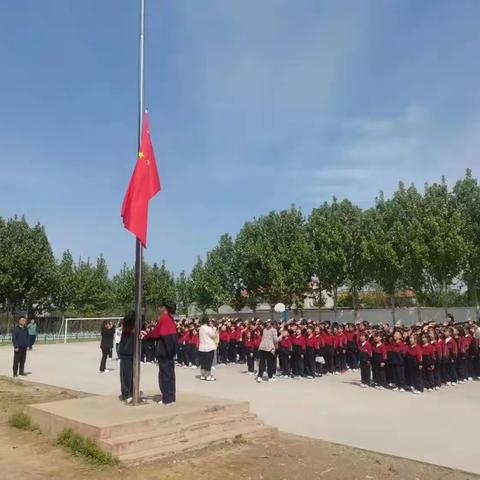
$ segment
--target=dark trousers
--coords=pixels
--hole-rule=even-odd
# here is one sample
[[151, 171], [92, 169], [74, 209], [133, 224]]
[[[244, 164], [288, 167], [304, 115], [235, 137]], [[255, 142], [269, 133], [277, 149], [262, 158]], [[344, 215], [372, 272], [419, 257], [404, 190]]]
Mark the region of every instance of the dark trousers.
[[236, 342], [236, 348], [238, 353], [239, 359], [239, 363], [245, 363], [245, 351], [243, 342]]
[[267, 373], [269, 378], [272, 378], [275, 372], [276, 363], [276, 359], [275, 355], [271, 352], [260, 350], [259, 353], [260, 357], [258, 377], [262, 377], [267, 368]]
[[404, 365], [400, 364], [401, 365], [393, 365], [391, 366], [392, 372], [392, 376], [393, 384], [398, 388], [404, 388], [405, 386], [405, 369]]
[[435, 361], [435, 368], [433, 373], [434, 375], [434, 382], [436, 387], [441, 387], [442, 383], [442, 359], [438, 357], [437, 357]]
[[459, 353], [457, 359], [457, 375], [459, 380], [461, 381], [467, 379], [468, 376], [467, 371], [467, 357], [466, 353]]
[[347, 364], [350, 369], [354, 369], [358, 368], [358, 356], [356, 347], [354, 343], [353, 342], [349, 342], [347, 343], [346, 356], [346, 360]]
[[383, 362], [373, 360], [372, 365], [373, 381], [376, 385], [381, 386], [386, 386], [386, 375], [385, 366], [382, 367], [381, 364]]
[[29, 335], [29, 349], [31, 350], [32, 348], [35, 343], [36, 339], [36, 335]]
[[422, 371], [420, 370], [418, 362], [416, 358], [407, 355], [405, 360], [406, 370], [406, 381], [407, 385], [413, 388], [418, 391], [423, 391], [423, 382]]
[[333, 374], [335, 365], [334, 360], [334, 351], [333, 346], [329, 345], [326, 345], [324, 349], [326, 366], [326, 371]]
[[336, 371], [342, 372], [346, 370], [347, 369], [346, 358], [346, 351], [342, 348], [339, 348], [335, 349], [335, 367]]
[[255, 362], [253, 348], [247, 347], [245, 347], [245, 353], [248, 370], [248, 372], [254, 373], [254, 366]]
[[371, 379], [371, 364], [370, 360], [360, 359], [361, 380], [362, 385], [363, 384], [370, 385]]
[[121, 391], [122, 399], [125, 400], [133, 396], [133, 356], [128, 356], [120, 355], [120, 375]]
[[304, 360], [303, 362], [304, 353], [302, 349], [298, 345], [294, 345], [292, 351], [291, 361], [292, 373], [293, 376], [303, 376], [304, 370]]
[[110, 352], [110, 349], [102, 348], [102, 356], [100, 364], [100, 372], [104, 372], [106, 368], [106, 366], [107, 358]]
[[312, 377], [315, 376], [315, 349], [312, 347], [306, 347], [305, 358], [305, 374]]
[[445, 362], [445, 369], [447, 381], [455, 383], [458, 381], [457, 373], [456, 360], [455, 358], [447, 358]]
[[422, 372], [423, 380], [423, 384], [425, 388], [429, 389], [433, 389], [435, 385], [434, 372], [433, 367], [425, 367]]
[[218, 354], [219, 356], [219, 363], [224, 364], [228, 363], [228, 357], [229, 343], [224, 340], [219, 342]]
[[199, 359], [200, 363], [200, 367], [203, 372], [210, 374], [212, 367], [215, 352], [213, 349], [212, 351], [206, 352], [198, 352]]
[[281, 349], [279, 352], [279, 356], [280, 368], [284, 376], [290, 376], [291, 372], [290, 359], [290, 353], [287, 349], [283, 350]]
[[22, 375], [24, 374], [24, 368], [26, 360], [27, 351], [27, 347], [21, 347], [16, 349], [17, 351], [14, 352], [13, 369], [13, 375], [16, 376], [19, 374]]
[[163, 359], [159, 358], [159, 386], [162, 397], [162, 401], [167, 404], [176, 401], [176, 395], [175, 364], [173, 359]]
[[228, 358], [229, 362], [234, 363], [236, 362], [237, 358], [237, 352], [236, 348], [237, 346], [237, 342], [232, 340], [230, 340], [228, 350]]

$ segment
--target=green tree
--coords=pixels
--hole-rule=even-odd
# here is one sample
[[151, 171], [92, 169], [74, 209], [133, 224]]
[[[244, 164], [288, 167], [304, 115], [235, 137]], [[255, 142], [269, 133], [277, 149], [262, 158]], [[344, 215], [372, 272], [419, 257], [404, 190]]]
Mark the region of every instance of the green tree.
[[425, 245], [426, 259], [425, 276], [431, 291], [442, 299], [446, 312], [448, 299], [449, 289], [454, 279], [460, 275], [467, 263], [468, 247], [464, 234], [466, 228], [464, 218], [454, 195], [449, 190], [444, 177], [440, 184], [425, 185], [423, 220], [422, 223]]
[[75, 296], [75, 267], [73, 257], [69, 250], [66, 250], [63, 254], [58, 266], [58, 286], [55, 298], [55, 306], [63, 313], [70, 310], [73, 304]]
[[41, 224], [30, 227], [24, 217], [20, 218], [15, 217], [1, 223], [0, 234], [0, 289], [11, 312], [15, 314], [21, 309], [25, 310], [28, 314], [34, 314], [50, 308], [52, 303], [53, 295], [57, 287], [57, 266], [45, 230]]
[[114, 276], [112, 280], [112, 285], [114, 302], [117, 308], [119, 308], [121, 313], [128, 311], [134, 308], [135, 273], [134, 268], [128, 267], [126, 263], [124, 263], [122, 268], [119, 273]]
[[467, 169], [464, 179], [457, 181], [453, 191], [456, 200], [456, 204], [463, 219], [462, 226], [462, 235], [466, 245], [465, 265], [462, 276], [463, 280], [467, 286], [470, 300], [476, 307], [478, 316], [479, 310], [479, 296], [478, 296], [480, 273], [480, 187], [478, 184], [477, 179], [473, 177], [471, 170]]
[[182, 315], [188, 315], [190, 306], [193, 301], [192, 282], [189, 276], [186, 275], [185, 271], [182, 271], [176, 280], [176, 291], [177, 311]]
[[151, 267], [147, 265], [144, 269], [144, 288], [145, 304], [149, 307], [157, 310], [163, 302], [174, 304], [176, 303], [176, 299], [175, 280], [173, 275], [166, 267], [165, 261], [162, 261], [162, 263], [159, 267], [157, 263], [155, 263]]
[[212, 307], [214, 303], [208, 285], [208, 281], [204, 264], [199, 256], [197, 261], [191, 272], [192, 292], [192, 296], [193, 300], [201, 311], [205, 313], [208, 308]]

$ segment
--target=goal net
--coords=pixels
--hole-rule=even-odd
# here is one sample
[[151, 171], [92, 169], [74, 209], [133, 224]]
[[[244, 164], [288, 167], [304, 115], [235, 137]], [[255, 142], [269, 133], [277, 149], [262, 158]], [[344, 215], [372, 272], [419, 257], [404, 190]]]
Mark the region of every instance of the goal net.
[[64, 318], [64, 327], [63, 332], [65, 345], [69, 341], [84, 341], [97, 339], [101, 337], [101, 327], [105, 321], [112, 321], [115, 325], [124, 317], [89, 317], [85, 318]]

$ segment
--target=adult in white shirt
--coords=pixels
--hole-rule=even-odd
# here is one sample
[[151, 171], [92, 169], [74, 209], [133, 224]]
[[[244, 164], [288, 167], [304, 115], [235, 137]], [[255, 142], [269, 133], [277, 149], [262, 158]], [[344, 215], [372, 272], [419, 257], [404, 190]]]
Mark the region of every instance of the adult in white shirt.
[[217, 346], [217, 331], [211, 326], [208, 318], [204, 317], [201, 321], [201, 326], [199, 330], [199, 357], [201, 372], [201, 380], [212, 381], [216, 380], [211, 373], [214, 356]]

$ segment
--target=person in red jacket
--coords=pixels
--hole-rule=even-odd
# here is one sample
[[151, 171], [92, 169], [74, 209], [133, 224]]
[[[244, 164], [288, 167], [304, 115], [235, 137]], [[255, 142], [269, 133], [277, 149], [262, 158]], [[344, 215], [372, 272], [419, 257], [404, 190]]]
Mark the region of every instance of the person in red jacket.
[[377, 389], [383, 389], [386, 385], [386, 373], [385, 369], [387, 358], [387, 349], [384, 343], [382, 335], [379, 331], [376, 331], [373, 337], [374, 341], [372, 347], [372, 363], [373, 383]]
[[444, 376], [443, 365], [444, 343], [442, 338], [436, 333], [434, 329], [430, 329], [428, 333], [430, 342], [435, 351], [435, 361], [434, 376], [435, 390], [439, 390], [445, 381]]
[[391, 369], [394, 391], [405, 392], [405, 352], [406, 348], [403, 339], [402, 334], [398, 329], [394, 331], [392, 339], [387, 350], [387, 360]]
[[324, 334], [323, 338], [324, 344], [324, 351], [325, 355], [324, 356], [326, 364], [327, 375], [333, 374], [335, 369], [334, 354], [334, 336], [330, 327], [327, 327]]
[[444, 357], [447, 385], [453, 386], [457, 385], [457, 378], [456, 361], [458, 352], [456, 340], [453, 337], [454, 329], [450, 327], [445, 330], [444, 351]]
[[334, 345], [335, 373], [336, 374], [341, 373], [345, 373], [347, 369], [346, 358], [346, 345], [347, 339], [344, 331], [342, 326], [334, 325], [333, 331], [334, 339], [333, 341]]
[[198, 330], [192, 329], [190, 333], [189, 343], [190, 347], [190, 367], [196, 369], [199, 365], [199, 335]]
[[423, 361], [422, 350], [418, 342], [418, 338], [416, 334], [412, 334], [409, 338], [409, 344], [406, 350], [405, 363], [406, 383], [413, 393], [417, 394], [423, 391], [423, 382], [422, 375]]
[[346, 358], [347, 364], [349, 369], [354, 370], [358, 369], [358, 357], [357, 344], [356, 340], [357, 334], [354, 324], [348, 323], [345, 330], [346, 340]]
[[308, 379], [313, 379], [315, 375], [316, 366], [315, 365], [315, 361], [317, 341], [314, 334], [313, 330], [310, 325], [307, 329], [305, 337], [305, 348], [306, 346], [305, 355], [305, 359], [304, 363], [305, 369], [305, 374]]
[[323, 367], [325, 362], [324, 357], [324, 348], [323, 337], [320, 328], [317, 324], [314, 331], [316, 343], [316, 360], [315, 358], [316, 376], [321, 378], [323, 374]]
[[220, 329], [219, 336], [219, 345], [218, 347], [219, 363], [225, 366], [228, 362], [228, 354], [230, 338], [230, 333], [227, 328], [227, 324], [223, 324]]
[[435, 384], [434, 376], [435, 364], [436, 355], [435, 348], [430, 342], [428, 336], [424, 334], [422, 337], [422, 343], [421, 347], [422, 351], [423, 365], [422, 371], [423, 383], [424, 386], [427, 390], [429, 392], [433, 391]]
[[372, 348], [370, 343], [367, 339], [366, 334], [363, 332], [359, 334], [358, 345], [358, 349], [360, 365], [361, 377], [361, 387], [365, 388], [370, 386], [371, 380], [371, 370]]
[[279, 346], [278, 350], [279, 356], [279, 363], [283, 378], [288, 378], [291, 374], [291, 361], [292, 345], [292, 341], [289, 333], [286, 328], [281, 331], [279, 342]]
[[291, 337], [292, 347], [292, 354], [291, 358], [292, 368], [292, 376], [295, 378], [303, 377], [304, 373], [304, 358], [306, 346], [305, 338], [302, 334], [301, 328], [297, 328]]
[[255, 359], [254, 357], [255, 341], [255, 333], [253, 325], [249, 325], [246, 329], [244, 335], [244, 342], [243, 347], [247, 365], [247, 372], [250, 376], [254, 374]]
[[467, 380], [468, 376], [467, 367], [467, 360], [469, 344], [469, 340], [466, 336], [463, 327], [459, 326], [459, 327], [455, 329], [455, 338], [457, 342], [458, 353], [457, 356], [457, 372], [458, 382], [462, 383]]

